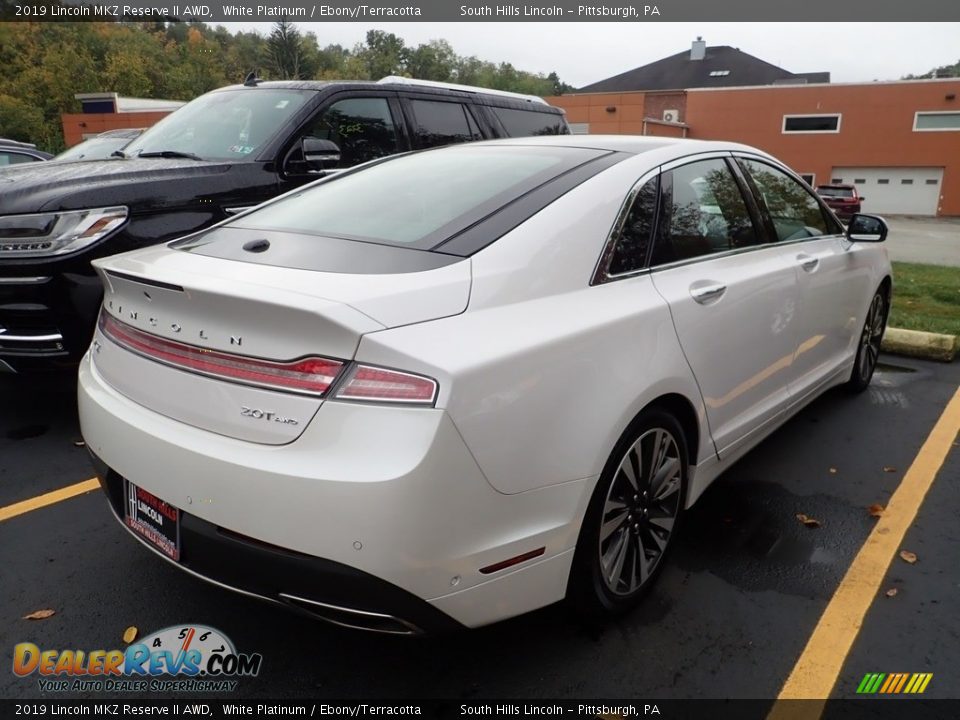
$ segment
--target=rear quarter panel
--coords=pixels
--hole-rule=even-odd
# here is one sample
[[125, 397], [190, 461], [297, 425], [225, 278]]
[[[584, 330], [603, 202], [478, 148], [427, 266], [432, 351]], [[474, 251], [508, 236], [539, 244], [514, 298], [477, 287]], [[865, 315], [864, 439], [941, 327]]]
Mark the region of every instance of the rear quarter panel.
[[667, 306], [646, 275], [590, 287], [594, 267], [628, 189], [644, 171], [629, 160], [586, 182], [489, 247], [473, 256], [473, 285], [470, 304], [465, 314], [427, 323], [368, 334], [361, 340], [358, 359], [430, 374], [440, 382], [439, 406], [447, 410], [493, 488], [509, 494], [598, 475], [622, 431], [643, 407], [661, 394], [676, 393], [688, 398], [702, 421], [698, 459], [714, 452], [703, 423], [704, 414], [697, 386], [680, 350]]

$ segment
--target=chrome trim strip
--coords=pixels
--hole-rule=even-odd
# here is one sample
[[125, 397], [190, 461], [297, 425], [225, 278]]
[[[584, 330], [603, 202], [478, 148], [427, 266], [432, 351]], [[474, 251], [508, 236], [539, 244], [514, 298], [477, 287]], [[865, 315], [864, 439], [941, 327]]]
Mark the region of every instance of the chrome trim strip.
[[0, 336], [0, 343], [7, 341], [22, 342], [45, 342], [62, 341], [63, 337], [60, 333], [45, 335], [28, 336], [12, 335], [8, 335], [3, 332]]
[[372, 628], [366, 625], [352, 624], [331, 619], [318, 613], [318, 617], [327, 622], [344, 627], [363, 630], [385, 634], [402, 635], [422, 634], [423, 632], [420, 628], [407, 621], [392, 615], [360, 610], [338, 606], [295, 596], [280, 592], [279, 597], [285, 600], [315, 606], [361, 617], [367, 617], [392, 620], [411, 629], [407, 632]]
[[31, 276], [27, 277], [0, 277], [0, 285], [13, 284], [40, 284], [45, 283], [51, 280], [51, 276]]
[[0, 358], [0, 373], [8, 373], [15, 374], [18, 372], [14, 368]]

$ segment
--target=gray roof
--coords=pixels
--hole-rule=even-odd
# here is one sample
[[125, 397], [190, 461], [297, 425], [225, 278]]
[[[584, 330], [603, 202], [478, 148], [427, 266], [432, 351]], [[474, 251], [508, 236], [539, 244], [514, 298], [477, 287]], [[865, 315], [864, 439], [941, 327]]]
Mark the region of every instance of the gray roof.
[[703, 60], [690, 60], [690, 49], [660, 60], [580, 88], [578, 92], [618, 92], [763, 85], [781, 84], [830, 83], [830, 72], [804, 73], [793, 73], [729, 46], [708, 46]]

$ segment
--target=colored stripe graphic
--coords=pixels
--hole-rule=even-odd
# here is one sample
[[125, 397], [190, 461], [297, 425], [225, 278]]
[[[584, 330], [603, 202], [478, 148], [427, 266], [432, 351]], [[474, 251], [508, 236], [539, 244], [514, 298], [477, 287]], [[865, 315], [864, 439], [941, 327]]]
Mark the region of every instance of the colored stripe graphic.
[[925, 691], [933, 676], [932, 673], [866, 673], [856, 690], [856, 694], [921, 694]]

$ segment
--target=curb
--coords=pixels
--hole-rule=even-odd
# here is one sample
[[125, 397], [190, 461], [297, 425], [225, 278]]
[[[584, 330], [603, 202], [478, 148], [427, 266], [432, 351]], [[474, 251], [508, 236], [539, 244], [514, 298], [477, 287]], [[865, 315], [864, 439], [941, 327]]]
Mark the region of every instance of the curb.
[[882, 343], [881, 349], [886, 352], [918, 358], [934, 360], [945, 362], [952, 362], [960, 349], [960, 337], [950, 335], [894, 328], [887, 328]]

